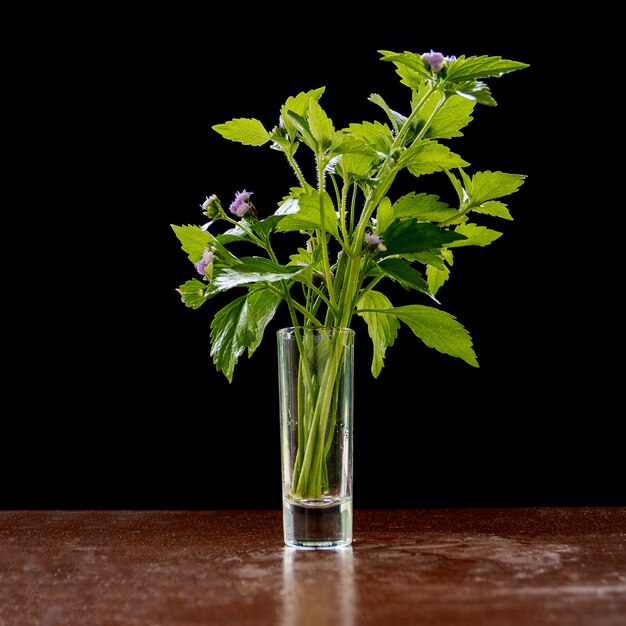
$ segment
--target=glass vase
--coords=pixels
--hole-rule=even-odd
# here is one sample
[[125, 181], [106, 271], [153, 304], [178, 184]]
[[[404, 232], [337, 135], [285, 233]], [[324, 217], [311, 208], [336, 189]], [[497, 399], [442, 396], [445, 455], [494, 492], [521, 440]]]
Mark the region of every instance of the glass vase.
[[353, 389], [354, 375], [354, 330], [347, 328], [317, 327], [290, 327], [281, 329], [277, 333], [282, 480], [283, 518], [284, 541], [286, 545], [303, 548], [331, 548], [351, 545], [352, 540]]

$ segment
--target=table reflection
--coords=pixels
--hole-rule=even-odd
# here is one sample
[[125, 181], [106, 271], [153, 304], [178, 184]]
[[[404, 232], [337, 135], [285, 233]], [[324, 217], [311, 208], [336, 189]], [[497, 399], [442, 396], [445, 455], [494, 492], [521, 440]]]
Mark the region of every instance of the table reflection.
[[325, 550], [302, 550], [285, 546], [283, 554], [282, 621], [282, 626], [352, 626], [355, 622], [355, 608], [357, 601], [354, 575], [352, 547]]

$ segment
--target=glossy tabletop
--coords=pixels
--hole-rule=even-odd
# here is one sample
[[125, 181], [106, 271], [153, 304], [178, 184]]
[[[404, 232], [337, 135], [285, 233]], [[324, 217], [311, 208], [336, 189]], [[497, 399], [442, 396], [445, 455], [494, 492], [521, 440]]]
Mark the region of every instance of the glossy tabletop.
[[355, 510], [353, 546], [332, 550], [297, 550], [283, 546], [280, 511], [0, 511], [0, 626], [104, 625], [145, 626], [237, 625], [382, 625], [509, 626], [542, 624], [600, 626], [626, 625], [626, 507], [567, 508]]

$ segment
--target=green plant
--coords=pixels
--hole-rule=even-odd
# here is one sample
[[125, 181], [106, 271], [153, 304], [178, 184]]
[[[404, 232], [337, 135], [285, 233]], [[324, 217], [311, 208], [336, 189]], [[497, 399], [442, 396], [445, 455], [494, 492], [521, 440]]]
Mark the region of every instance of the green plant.
[[[395, 111], [378, 93], [368, 99], [378, 106], [384, 121], [359, 122], [338, 130], [319, 102], [326, 88], [322, 87], [290, 97], [281, 108], [278, 124], [269, 130], [258, 119], [235, 119], [212, 127], [224, 138], [250, 146], [268, 146], [283, 153], [298, 182], [282, 196], [275, 210], [252, 205], [251, 192], [239, 191], [226, 211], [214, 194], [201, 205], [208, 224], [171, 226], [201, 278], [188, 279], [178, 290], [185, 305], [196, 308], [231, 289], [237, 295], [215, 314], [211, 324], [211, 354], [217, 369], [232, 381], [235, 364], [245, 351], [250, 356], [261, 343], [265, 329], [281, 304], [287, 305], [294, 326], [352, 327], [355, 315], [363, 318], [373, 345], [372, 376], [377, 377], [383, 368], [386, 351], [395, 341], [402, 322], [428, 346], [477, 367], [478, 363], [468, 331], [450, 314], [438, 307], [419, 303], [395, 307], [383, 291], [386, 284], [396, 283], [439, 306], [435, 296], [450, 274], [455, 247], [488, 245], [502, 234], [479, 223], [482, 217], [512, 219], [503, 198], [518, 190], [525, 176], [495, 170], [470, 173], [470, 165], [443, 142], [461, 135], [477, 104], [496, 105], [485, 81], [529, 66], [523, 63], [492, 56], [446, 57], [437, 52], [423, 53], [380, 51], [382, 60], [392, 63], [410, 94], [406, 113]], [[417, 178], [444, 171], [459, 201], [452, 207], [435, 195], [420, 191], [394, 196], [393, 183], [403, 169]], [[290, 232], [302, 233], [302, 242], [288, 258], [279, 258], [274, 246], [275, 238]], [[299, 163], [306, 156], [312, 159], [316, 180], [307, 180]], [[233, 251], [240, 249], [251, 251], [244, 256]], [[218, 233], [219, 222], [229, 227]]]

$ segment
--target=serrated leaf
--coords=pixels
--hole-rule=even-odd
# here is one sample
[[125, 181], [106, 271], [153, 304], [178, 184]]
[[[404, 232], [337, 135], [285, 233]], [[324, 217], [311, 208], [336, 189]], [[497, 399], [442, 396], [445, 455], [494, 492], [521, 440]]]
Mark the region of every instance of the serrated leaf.
[[371, 367], [371, 371], [374, 377], [378, 377], [384, 365], [385, 352], [388, 347], [392, 346], [395, 341], [400, 323], [392, 316], [382, 313], [360, 311], [360, 309], [391, 309], [392, 305], [388, 298], [383, 294], [372, 289], [363, 295], [357, 304], [357, 312], [367, 324], [368, 332], [373, 344], [373, 355]]
[[332, 143], [334, 128], [331, 120], [320, 105], [316, 100], [311, 100], [309, 104], [308, 117], [309, 127], [313, 136], [323, 150], [327, 149]]
[[470, 165], [457, 154], [452, 152], [448, 147], [433, 140], [423, 140], [415, 144], [406, 150], [401, 156], [399, 160], [399, 165], [406, 166], [413, 175], [416, 176], [459, 167], [464, 167]]
[[276, 282], [282, 280], [286, 280], [293, 279], [297, 273], [303, 271], [304, 268], [292, 266], [283, 266], [269, 259], [262, 257], [242, 257], [239, 264], [235, 266], [222, 269], [214, 273], [211, 285], [215, 292], [227, 290], [236, 287], [261, 282]]
[[427, 251], [407, 254], [403, 254], [402, 257], [410, 261], [416, 261], [425, 265], [431, 265], [440, 269], [445, 269], [445, 265], [443, 261], [442, 254], [446, 252], [446, 249], [443, 248], [435, 251]]
[[427, 265], [426, 270], [426, 275], [428, 287], [432, 294], [435, 295], [438, 291], [448, 279], [450, 274], [449, 268], [444, 266], [443, 268], [432, 266], [434, 265]]
[[456, 247], [473, 245], [478, 246], [483, 246], [488, 245], [500, 237], [501, 237], [502, 233], [488, 228], [471, 223], [468, 223], [459, 225], [455, 228], [455, 232], [465, 235], [466, 239], [461, 240], [450, 243], [447, 247]]
[[377, 121], [376, 121], [374, 122], [364, 122], [359, 124], [353, 123], [349, 125], [349, 131], [356, 137], [362, 140], [365, 144], [369, 146], [377, 153], [385, 155], [390, 152], [393, 142], [393, 137], [390, 127]]
[[377, 51], [382, 55], [381, 60], [386, 61], [390, 61], [396, 65], [396, 71], [402, 79], [401, 82], [412, 89], [419, 89], [427, 78], [431, 77], [430, 67], [427, 67], [420, 55], [412, 52], [406, 51], [402, 53], [398, 53], [382, 50]]
[[211, 323], [211, 349], [210, 353], [217, 370], [223, 372], [229, 382], [232, 382], [234, 369], [239, 357], [245, 350], [251, 338], [247, 325], [247, 317], [248, 311], [246, 295], [237, 298], [217, 312]]
[[[441, 250], [442, 256], [440, 259], [441, 263], [429, 263], [426, 268], [426, 277], [430, 291], [435, 295], [448, 279], [450, 274], [450, 268], [453, 264], [453, 254], [451, 250], [447, 249]], [[447, 266], [443, 261], [444, 259], [448, 264]]]
[[349, 154], [343, 154], [336, 164], [335, 169], [344, 179], [350, 181], [359, 179], [368, 176], [370, 172], [375, 159], [371, 155], [347, 153]]
[[446, 203], [439, 201], [439, 196], [431, 194], [422, 193], [418, 194], [411, 192], [398, 199], [394, 204], [392, 209], [394, 218], [416, 218], [421, 221], [438, 222], [454, 217], [457, 213], [456, 209], [451, 209]]
[[513, 219], [506, 204], [502, 203], [503, 202], [493, 200], [485, 202], [471, 210], [476, 211], [474, 212], [485, 214], [509, 220], [513, 220]]
[[181, 244], [182, 250], [188, 254], [188, 258], [192, 263], [196, 263], [202, 258], [204, 251], [209, 245], [213, 237], [208, 231], [204, 231], [200, 227], [192, 225], [186, 225], [180, 226], [170, 225]]
[[289, 256], [290, 260], [290, 265], [308, 266], [314, 263], [312, 252], [301, 247], [299, 247], [296, 253]]
[[410, 328], [417, 337], [423, 341], [425, 345], [442, 353], [461, 359], [474, 367], [478, 367], [476, 355], [472, 347], [472, 340], [466, 329], [451, 314], [435, 308], [421, 305], [408, 305], [391, 309], [390, 313]]
[[386, 247], [386, 255], [399, 255], [434, 250], [452, 242], [466, 238], [461, 234], [453, 231], [440, 228], [427, 222], [418, 222], [415, 218], [405, 220], [394, 220], [387, 229], [383, 240]]
[[304, 117], [292, 111], [286, 111], [286, 117], [299, 132], [302, 139], [307, 146], [315, 152], [317, 148], [317, 143], [311, 132], [308, 120]]
[[388, 258], [382, 260], [378, 263], [378, 267], [388, 276], [399, 283], [403, 287], [408, 290], [416, 290], [427, 295], [433, 297], [430, 291], [427, 283], [419, 272], [411, 266], [409, 262], [399, 258]]
[[447, 67], [446, 76], [446, 81], [456, 82], [491, 77], [498, 77], [510, 72], [530, 67], [525, 63], [504, 59], [499, 56], [488, 56], [473, 56], [469, 57], [461, 56], [451, 62]]
[[330, 154], [334, 156], [351, 154], [356, 156], [367, 155], [370, 161], [375, 157], [377, 157], [377, 153], [361, 139], [354, 136], [349, 132], [343, 131], [334, 131], [332, 142], [330, 149]]
[[481, 81], [465, 81], [458, 83], [452, 83], [446, 84], [445, 90], [449, 93], [451, 92], [461, 97], [477, 103], [489, 106], [496, 106], [496, 101], [492, 96], [488, 85]]
[[[291, 111], [303, 119], [309, 109], [309, 105], [312, 100], [318, 101], [324, 92], [326, 87], [322, 87], [305, 92], [301, 92], [294, 96], [289, 97], [281, 108], [281, 118], [290, 142], [295, 142], [297, 132], [297, 128], [293, 121], [290, 117], [288, 112]], [[281, 143], [283, 149], [287, 152], [286, 146]]]
[[[446, 99], [446, 101], [442, 108], [437, 112], [426, 132], [426, 137], [431, 139], [438, 138], [450, 138], [463, 136], [460, 130], [469, 124], [473, 119], [472, 115], [476, 102], [457, 95], [452, 95]], [[421, 116], [428, 119], [438, 99], [430, 98]]]
[[212, 128], [227, 139], [241, 143], [246, 145], [257, 146], [263, 145], [270, 140], [270, 134], [259, 120], [252, 118], [237, 118], [222, 124], [214, 125]]
[[256, 289], [248, 294], [237, 298], [217, 312], [211, 324], [211, 355], [217, 370], [223, 372], [229, 382], [232, 382], [234, 370], [240, 356], [247, 348], [249, 357], [260, 344], [266, 326], [273, 317], [282, 298], [266, 289]]
[[505, 173], [501, 171], [485, 171], [475, 173], [470, 180], [466, 180], [466, 190], [471, 200], [472, 204], [479, 205], [489, 200], [502, 197], [516, 192], [523, 183], [526, 177], [525, 175]]
[[248, 327], [246, 335], [250, 338], [247, 343], [248, 351], [248, 356], [251, 356], [261, 343], [266, 326], [273, 318], [283, 298], [278, 294], [271, 290], [262, 288], [250, 292], [247, 299], [247, 306], [248, 312], [246, 323]]
[[197, 309], [209, 299], [206, 293], [207, 289], [207, 284], [196, 279], [190, 279], [180, 286], [176, 291], [180, 294], [182, 302], [188, 307], [193, 309]]
[[376, 212], [376, 233], [381, 236], [384, 234], [388, 227], [394, 219], [391, 202], [389, 198], [385, 196], [378, 205]]
[[[297, 200], [298, 211], [286, 215], [277, 225], [277, 231], [282, 232], [303, 230], [307, 231], [318, 229], [322, 227], [320, 212], [320, 194], [316, 191], [300, 194]], [[338, 227], [338, 218], [332, 200], [327, 192], [323, 192], [324, 229], [331, 233], [339, 240]]]
[[238, 263], [238, 259], [224, 247], [224, 246], [212, 233], [197, 226], [191, 225], [182, 226], [170, 225], [181, 243], [181, 248], [188, 253], [188, 258], [192, 263], [196, 263], [201, 259], [204, 251], [208, 246], [216, 251], [217, 257], [214, 262], [217, 265], [225, 265], [230, 266]]

